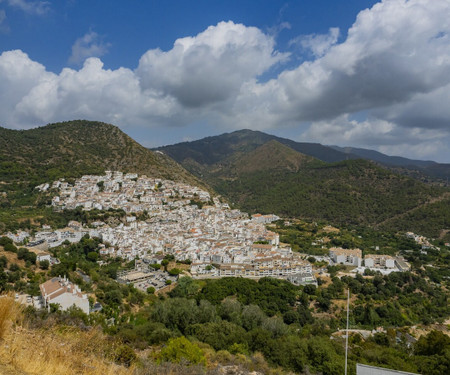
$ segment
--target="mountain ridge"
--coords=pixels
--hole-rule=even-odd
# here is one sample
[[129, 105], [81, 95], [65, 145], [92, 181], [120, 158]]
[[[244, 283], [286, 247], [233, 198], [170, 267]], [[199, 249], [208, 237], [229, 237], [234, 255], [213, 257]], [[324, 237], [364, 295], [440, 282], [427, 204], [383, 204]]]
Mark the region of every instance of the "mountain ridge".
[[200, 165], [207, 165], [214, 164], [228, 157], [238, 150], [243, 151], [254, 149], [271, 140], [275, 140], [299, 152], [326, 162], [336, 162], [361, 158], [373, 161], [390, 168], [394, 172], [412, 177], [425, 182], [445, 183], [450, 176], [450, 164], [410, 159], [398, 156], [389, 156], [374, 150], [352, 147], [329, 146], [318, 143], [299, 142], [258, 131], [244, 129], [229, 133], [225, 133], [217, 136], [210, 136], [196, 141], [184, 142], [153, 148], [164, 152], [182, 164], [184, 159], [190, 158]]
[[[433, 207], [433, 223], [428, 233], [436, 234], [450, 225], [450, 213], [446, 211], [447, 196], [443, 196], [448, 189], [427, 184], [394, 172], [377, 161], [373, 161], [317, 144], [303, 144], [258, 132], [244, 130], [196, 141], [163, 147], [157, 150], [167, 153], [194, 174], [203, 179], [219, 193], [226, 197], [232, 203], [247, 212], [275, 213], [284, 217], [296, 217], [313, 220], [324, 220], [335, 224], [366, 225], [377, 227], [387, 223], [396, 223], [390, 229], [408, 230], [412, 226], [401, 218], [413, 216], [418, 228], [426, 228], [426, 217], [420, 213]], [[442, 206], [425, 204], [438, 198]], [[307, 162], [292, 164], [290, 158]], [[400, 219], [388, 221], [392, 216]], [[314, 159], [311, 153], [319, 157]], [[325, 161], [339, 159], [333, 162]]]

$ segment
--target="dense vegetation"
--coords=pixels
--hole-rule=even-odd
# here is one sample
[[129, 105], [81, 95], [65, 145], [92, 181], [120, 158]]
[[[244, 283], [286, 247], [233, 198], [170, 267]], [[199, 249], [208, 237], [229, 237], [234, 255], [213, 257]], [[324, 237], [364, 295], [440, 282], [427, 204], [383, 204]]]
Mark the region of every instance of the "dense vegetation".
[[[235, 204], [250, 212], [276, 213], [283, 216], [327, 221], [339, 225], [370, 225], [375, 226], [391, 218], [415, 209], [416, 227], [427, 225], [428, 233], [432, 232], [436, 237], [441, 230], [450, 224], [449, 205], [432, 205], [434, 215], [444, 220], [428, 222], [421, 212], [428, 209], [428, 201], [443, 194], [445, 190], [431, 187], [407, 178], [395, 175], [366, 161], [356, 160], [321, 166], [304, 168], [295, 173], [284, 170], [258, 171], [240, 174], [237, 179], [217, 178], [213, 185], [218, 192], [226, 196]], [[390, 222], [389, 229], [408, 230], [407, 222], [399, 220]]]
[[[450, 206], [448, 202], [448, 189], [429, 185], [395, 173], [376, 164], [330, 148], [314, 144], [302, 144], [258, 132], [240, 131], [220, 136], [159, 148], [178, 161], [189, 170], [206, 181], [219, 193], [226, 197], [239, 208], [249, 212], [275, 213], [283, 216], [325, 221], [339, 225], [379, 226], [383, 229], [398, 230], [416, 230], [420, 233], [436, 237], [440, 235], [441, 230], [450, 228]], [[339, 161], [330, 164], [323, 161]]]
[[[336, 374], [343, 372], [343, 341], [338, 338], [330, 341], [329, 336], [336, 328], [345, 324], [345, 314], [331, 303], [335, 299], [344, 299], [344, 288], [348, 286], [358, 297], [352, 312], [351, 327], [374, 328], [380, 324], [386, 327], [396, 327], [419, 322], [424, 316], [432, 320], [449, 314], [448, 299], [438, 288], [427, 286], [419, 278], [407, 273], [371, 279], [355, 278], [334, 279], [331, 285], [317, 289], [313, 287], [304, 288], [292, 286], [284, 281], [265, 278], [258, 282], [246, 279], [228, 278], [200, 283], [186, 277], [181, 279], [178, 285], [170, 294], [170, 298], [156, 301], [123, 323], [109, 330], [111, 334], [118, 335], [126, 343], [137, 348], [155, 345], [175, 337], [185, 336], [208, 345], [216, 351], [248, 355], [260, 351], [270, 364], [298, 372], [305, 371], [308, 367], [313, 373]], [[356, 361], [410, 371], [416, 371], [420, 368], [423, 374], [436, 373], [432, 366], [428, 368], [416, 356], [410, 361], [411, 349], [396, 340], [393, 329], [363, 341], [358, 334], [352, 338], [350, 361], [352, 374]], [[319, 311], [335, 312], [324, 319]], [[411, 292], [417, 284], [421, 292]], [[396, 301], [398, 295], [405, 296]]]
[[[79, 177], [85, 174], [102, 174], [105, 169], [118, 170], [125, 172], [135, 172], [175, 180], [196, 181], [193, 177], [174, 162], [158, 153], [154, 153], [140, 145], [115, 126], [99, 122], [80, 120], [53, 124], [28, 130], [13, 130], [0, 128], [0, 147], [2, 151], [0, 158], [0, 180], [9, 184], [16, 184], [25, 183], [33, 187], [44, 182], [50, 182], [62, 177], [67, 178]], [[10, 191], [17, 190], [11, 187]]]

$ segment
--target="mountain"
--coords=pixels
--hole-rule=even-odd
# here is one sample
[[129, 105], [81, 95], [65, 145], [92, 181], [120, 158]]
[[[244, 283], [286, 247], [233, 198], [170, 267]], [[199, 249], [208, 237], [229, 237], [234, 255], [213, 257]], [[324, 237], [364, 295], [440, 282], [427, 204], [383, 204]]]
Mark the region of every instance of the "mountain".
[[389, 156], [373, 150], [349, 147], [327, 146], [315, 143], [298, 142], [257, 131], [247, 130], [242, 130], [189, 142], [185, 142], [157, 148], [165, 153], [183, 165], [189, 164], [190, 168], [195, 168], [198, 173], [201, 169], [200, 165], [210, 165], [220, 162], [237, 153], [248, 152], [272, 140], [276, 141], [287, 146], [296, 151], [323, 161], [332, 163], [347, 160], [364, 159], [376, 162], [400, 174], [406, 175], [424, 182], [446, 182], [450, 177], [450, 164], [437, 163], [433, 161], [414, 160], [396, 156]]
[[120, 170], [126, 172], [135, 172], [152, 176], [186, 182], [195, 185], [202, 185], [202, 183], [169, 157], [160, 152], [153, 152], [142, 146], [121, 131], [118, 127], [105, 123], [81, 120], [52, 124], [28, 130], [15, 130], [0, 128], [0, 180], [2, 184], [0, 190], [12, 195], [24, 190], [32, 191], [34, 186], [61, 178], [75, 178], [87, 174], [100, 174], [107, 170]]
[[446, 181], [450, 176], [450, 164], [440, 163], [432, 161], [415, 160], [397, 156], [389, 156], [373, 150], [350, 147], [329, 146], [337, 151], [342, 152], [349, 155], [353, 158], [355, 155], [361, 158], [377, 162], [385, 166], [390, 167], [399, 172], [408, 175], [417, 179], [424, 179], [424, 177]]
[[327, 146], [316, 143], [302, 143], [264, 133], [259, 131], [245, 130], [241, 130], [230, 133], [226, 133], [218, 136], [207, 137], [196, 141], [179, 143], [174, 145], [160, 147], [156, 149], [162, 151], [180, 163], [182, 163], [186, 160], [191, 159], [197, 163], [205, 165], [209, 165], [217, 163], [229, 157], [238, 153], [245, 153], [253, 150], [269, 141], [274, 140], [289, 147], [294, 150], [326, 162], [334, 162], [359, 158], [358, 156], [339, 151]]
[[[219, 193], [228, 198], [230, 202], [248, 212], [275, 213], [283, 216], [298, 217], [314, 220], [324, 220], [336, 224], [367, 225], [389, 229], [428, 228], [427, 234], [439, 235], [440, 230], [450, 227], [450, 208], [447, 189], [426, 184], [384, 168], [377, 163], [359, 158], [355, 153], [345, 152], [317, 144], [300, 143], [258, 132], [245, 130], [159, 148], [158, 150], [168, 154], [194, 174], [203, 179]], [[430, 206], [436, 217], [428, 226], [427, 218], [430, 214]], [[413, 219], [414, 223], [405, 221], [407, 217]]]

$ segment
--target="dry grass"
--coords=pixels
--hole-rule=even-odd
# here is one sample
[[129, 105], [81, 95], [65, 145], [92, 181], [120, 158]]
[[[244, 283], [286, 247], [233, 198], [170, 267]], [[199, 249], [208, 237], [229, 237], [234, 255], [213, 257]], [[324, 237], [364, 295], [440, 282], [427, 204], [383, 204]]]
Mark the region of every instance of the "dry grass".
[[21, 316], [20, 309], [20, 305], [16, 304], [11, 294], [6, 295], [1, 295], [0, 298], [0, 340], [4, 339], [10, 330], [12, 324], [17, 322], [17, 321]]
[[67, 375], [71, 374], [90, 375], [130, 375], [134, 373], [134, 369], [116, 365], [112, 360], [115, 348], [100, 331], [95, 329], [85, 332], [72, 328], [62, 328], [55, 327], [45, 330], [34, 330], [25, 328], [22, 323], [22, 314], [19, 306], [11, 296], [1, 296], [0, 301], [0, 363], [28, 375]]

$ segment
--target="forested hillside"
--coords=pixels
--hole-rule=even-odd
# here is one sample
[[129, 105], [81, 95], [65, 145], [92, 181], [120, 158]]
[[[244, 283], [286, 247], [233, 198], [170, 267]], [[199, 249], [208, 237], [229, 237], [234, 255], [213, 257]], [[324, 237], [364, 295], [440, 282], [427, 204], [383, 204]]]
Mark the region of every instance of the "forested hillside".
[[96, 174], [103, 173], [105, 169], [135, 172], [175, 180], [198, 182], [189, 173], [168, 157], [151, 151], [142, 146], [125, 134], [118, 127], [105, 123], [80, 120], [53, 124], [28, 130], [15, 130], [0, 128], [0, 180], [5, 184], [8, 191], [8, 184], [20, 184], [25, 183], [34, 187], [43, 182], [53, 181], [61, 177], [70, 178], [80, 177], [84, 174]]
[[[448, 188], [430, 185], [394, 172], [368, 160], [356, 159], [354, 154], [315, 144], [303, 144], [271, 136], [260, 132], [240, 131], [232, 133], [161, 148], [194, 174], [200, 177], [237, 207], [249, 212], [275, 213], [285, 217], [295, 217], [313, 220], [323, 220], [339, 225], [366, 225], [389, 230], [416, 230], [421, 233], [436, 237], [450, 227], [450, 207], [447, 197]], [[332, 164], [323, 160], [341, 160]], [[409, 159], [400, 158], [401, 163], [407, 163]], [[319, 159], [315, 158], [310, 154], [318, 155]]]

